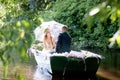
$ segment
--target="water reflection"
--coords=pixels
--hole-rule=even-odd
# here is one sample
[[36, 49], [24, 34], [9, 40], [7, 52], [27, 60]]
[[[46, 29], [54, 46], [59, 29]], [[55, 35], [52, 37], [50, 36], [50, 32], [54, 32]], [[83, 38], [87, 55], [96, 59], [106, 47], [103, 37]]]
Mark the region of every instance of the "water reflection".
[[78, 77], [80, 76], [75, 77], [73, 76], [66, 77], [56, 76], [52, 76], [50, 72], [49, 74], [49, 71], [47, 69], [39, 67], [38, 65], [34, 74], [33, 80], [104, 80], [106, 79], [96, 77], [96, 76], [90, 79], [85, 76], [80, 77], [82, 76]]
[[108, 80], [100, 77], [98, 77], [98, 76], [92, 79], [87, 79], [86, 77], [82, 78], [76, 77], [63, 77], [53, 76], [50, 74], [45, 72], [47, 72], [47, 71], [40, 69], [42, 68], [37, 67], [37, 68], [34, 74], [33, 80]]
[[101, 65], [100, 63], [99, 69], [97, 73], [100, 77], [103, 77], [109, 80], [120, 80], [120, 49], [111, 49], [103, 51], [104, 50], [98, 49], [92, 49], [88, 50], [98, 54], [102, 55], [106, 58], [103, 60], [102, 59]]
[[52, 76], [48, 71], [46, 68], [44, 68], [37, 66], [37, 68], [34, 74], [33, 80], [52, 80]]

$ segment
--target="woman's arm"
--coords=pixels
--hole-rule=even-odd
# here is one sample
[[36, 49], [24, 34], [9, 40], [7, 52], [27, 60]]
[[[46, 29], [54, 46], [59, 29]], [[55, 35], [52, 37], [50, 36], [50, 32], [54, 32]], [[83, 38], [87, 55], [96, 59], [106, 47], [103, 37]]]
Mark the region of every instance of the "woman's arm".
[[54, 36], [52, 39], [53, 48], [56, 48], [56, 44]]
[[46, 49], [47, 47], [44, 39], [43, 41], [43, 48]]

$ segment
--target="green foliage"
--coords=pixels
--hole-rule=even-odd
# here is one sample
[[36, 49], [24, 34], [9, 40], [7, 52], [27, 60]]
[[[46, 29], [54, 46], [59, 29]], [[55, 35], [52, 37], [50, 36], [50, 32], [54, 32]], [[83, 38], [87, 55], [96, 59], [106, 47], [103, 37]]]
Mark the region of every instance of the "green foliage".
[[[104, 11], [104, 8], [102, 6], [98, 6], [105, 12], [103, 12], [97, 16], [101, 16], [101, 14], [105, 14], [104, 18], [97, 18], [92, 16], [88, 17], [89, 14], [88, 14], [93, 7], [94, 10], [94, 7], [98, 5], [103, 1], [99, 0], [68, 0], [62, 1], [64, 0], [59, 0], [57, 1], [56, 1], [54, 6], [49, 10], [42, 12], [39, 13], [42, 18], [46, 21], [53, 20], [55, 20], [69, 26], [69, 32], [72, 37], [73, 42], [72, 44], [72, 48], [75, 48], [73, 49], [78, 50], [82, 48], [89, 47], [96, 47], [107, 48], [109, 41], [108, 43], [108, 38], [112, 36], [116, 30], [117, 29], [116, 24], [118, 23], [109, 23], [109, 20], [104, 20], [109, 16], [108, 14], [110, 10], [109, 8], [107, 11]], [[103, 21], [105, 23], [100, 23]], [[87, 26], [86, 24], [87, 22]]]
[[[30, 47], [34, 40], [34, 36], [33, 31], [37, 25], [38, 26], [40, 23], [39, 16], [37, 15], [37, 11], [46, 9], [46, 8], [49, 3], [49, 8], [51, 3], [55, 1], [45, 0], [0, 0], [0, 58], [3, 64], [4, 73], [3, 73], [5, 78], [6, 76], [7, 78], [7, 74], [8, 64], [13, 63], [23, 62], [28, 62], [29, 57], [27, 53], [27, 49]], [[33, 9], [28, 5], [33, 5], [28, 1], [36, 1], [41, 2], [36, 4], [38, 5], [33, 7], [35, 8]], [[24, 80], [21, 75], [17, 77], [20, 80]], [[39, 10], [38, 8], [40, 4], [44, 5], [45, 6], [41, 6]], [[43, 3], [42, 1], [48, 1]], [[35, 11], [30, 11], [33, 10], [34, 10]]]
[[[4, 77], [8, 76], [7, 75], [8, 64], [10, 63], [23, 62], [27, 62], [29, 57], [26, 53], [27, 49], [34, 43], [34, 37], [33, 30], [43, 21], [55, 20], [59, 22], [69, 26], [69, 32], [72, 38], [73, 42], [72, 48], [76, 50], [87, 47], [99, 47], [106, 48], [108, 45], [108, 39], [113, 36], [113, 35], [116, 31], [120, 25], [120, 10], [119, 5], [120, 1], [118, 0], [112, 0], [114, 1], [106, 0], [109, 2], [105, 2], [101, 4], [99, 4], [105, 0], [0, 0], [0, 58], [2, 61], [4, 68]], [[98, 13], [93, 15], [95, 16], [89, 16], [91, 9], [98, 9]], [[23, 76], [19, 75], [17, 76], [19, 80], [25, 80]], [[117, 41], [118, 45], [120, 43], [120, 39], [118, 36]], [[37, 48], [42, 49], [41, 47], [37, 47]]]
[[17, 80], [26, 80], [24, 76], [20, 74], [17, 76]]
[[[50, 8], [50, 4], [51, 4], [55, 1], [51, 0], [5, 0], [0, 0], [0, 19], [1, 17], [0, 22], [0, 53], [7, 57], [8, 58], [10, 57], [13, 62], [16, 61], [16, 58], [19, 62], [19, 57], [21, 60], [21, 57], [23, 61], [26, 60], [27, 60], [28, 56], [26, 53], [27, 50], [31, 45], [34, 39], [34, 37], [33, 30], [36, 29], [34, 28], [40, 24], [40, 19], [38, 15], [37, 16], [37, 11], [40, 10], [44, 10], [48, 5]], [[35, 8], [35, 12], [31, 12], [32, 7], [31, 9], [30, 5], [34, 5], [34, 3], [38, 4], [37, 5], [33, 7]], [[33, 3], [31, 3], [31, 1], [35, 2]], [[38, 5], [43, 4], [40, 6]], [[39, 10], [38, 8], [39, 6]]]
[[[40, 11], [38, 10], [43, 11], [49, 9], [52, 5], [52, 3], [53, 5], [56, 0], [28, 0], [29, 4], [30, 11], [34, 12], [35, 11]], [[26, 7], [26, 4], [22, 5], [25, 7]]]
[[[88, 27], [89, 28], [95, 27], [93, 26], [99, 23], [104, 25], [105, 27], [106, 25], [105, 32], [109, 31], [107, 32], [109, 33], [105, 34], [105, 37], [110, 38], [112, 35], [114, 37], [115, 32], [119, 29], [120, 23], [120, 6], [118, 5], [120, 2], [119, 0], [115, 0], [111, 1], [109, 0], [105, 0], [107, 1], [102, 3], [98, 6], [97, 6], [89, 12], [85, 15], [87, 15], [83, 20], [83, 24], [81, 25], [85, 25], [85, 23]], [[120, 44], [118, 42], [120, 41], [116, 38], [116, 42], [117, 41], [118, 46], [118, 48]], [[96, 13], [92, 15], [89, 13], [95, 12], [95, 8], [96, 9]], [[117, 38], [118, 36], [118, 39], [119, 39], [119, 36], [118, 34]], [[98, 9], [98, 13], [97, 11]], [[92, 27], [91, 25], [92, 23]]]
[[[20, 4], [22, 2], [18, 3], [17, 1], [11, 0], [7, 1], [9, 0], [3, 0], [5, 1], [1, 1], [1, 4], [3, 5], [0, 5], [1, 6], [3, 7], [4, 10], [0, 11], [1, 12], [5, 11], [5, 14], [1, 16], [1, 17], [0, 21], [2, 22], [0, 27], [0, 54], [3, 54], [1, 55], [0, 56], [3, 63], [3, 68], [4, 72], [3, 73], [3, 77], [6, 78], [8, 73], [8, 64], [11, 63], [19, 62], [23, 60], [27, 60], [28, 55], [26, 54], [27, 48], [29, 48], [32, 41], [31, 40], [31, 34], [29, 34], [31, 29], [30, 25], [27, 24], [30, 24], [30, 20], [29, 22], [26, 18], [27, 15], [23, 15], [26, 13], [21, 9]], [[23, 21], [21, 25], [20, 26], [20, 22], [18, 26], [18, 21]], [[17, 22], [17, 26], [16, 25]]]
[[4, 66], [3, 69], [3, 78], [7, 78], [8, 72], [8, 62], [6, 58], [7, 57], [1, 56], [0, 55], [0, 59], [1, 59]]

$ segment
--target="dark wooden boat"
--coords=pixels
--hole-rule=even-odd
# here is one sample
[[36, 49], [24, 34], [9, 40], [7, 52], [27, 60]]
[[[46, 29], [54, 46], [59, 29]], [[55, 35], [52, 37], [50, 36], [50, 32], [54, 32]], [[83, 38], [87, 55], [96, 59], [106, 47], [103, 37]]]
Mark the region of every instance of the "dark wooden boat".
[[98, 69], [99, 65], [101, 61], [101, 58], [92, 56], [93, 57], [87, 57], [83, 59], [83, 58], [70, 57], [60, 56], [51, 56], [50, 58], [50, 62], [52, 71], [52, 75], [55, 76], [67, 77], [71, 78], [75, 77], [84, 78], [91, 79], [89, 78], [94, 78], [96, 75], [96, 73]]

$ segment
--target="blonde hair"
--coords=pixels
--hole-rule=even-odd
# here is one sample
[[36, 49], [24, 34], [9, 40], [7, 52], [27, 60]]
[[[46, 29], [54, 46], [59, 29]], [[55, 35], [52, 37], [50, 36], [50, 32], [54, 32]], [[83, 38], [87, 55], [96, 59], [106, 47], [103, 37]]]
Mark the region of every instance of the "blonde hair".
[[49, 28], [46, 28], [44, 31], [44, 39], [42, 40], [46, 40], [47, 36], [47, 33], [50, 33]]
[[49, 32], [47, 31], [51, 29], [48, 28], [47, 27], [44, 31], [44, 33]]
[[[44, 36], [43, 41], [45, 45], [47, 41], [47, 34], [50, 33], [50, 29], [48, 28], [47, 27], [44, 31]], [[51, 43], [54, 48], [55, 46], [54, 45], [53, 38], [50, 34], [50, 43]]]

